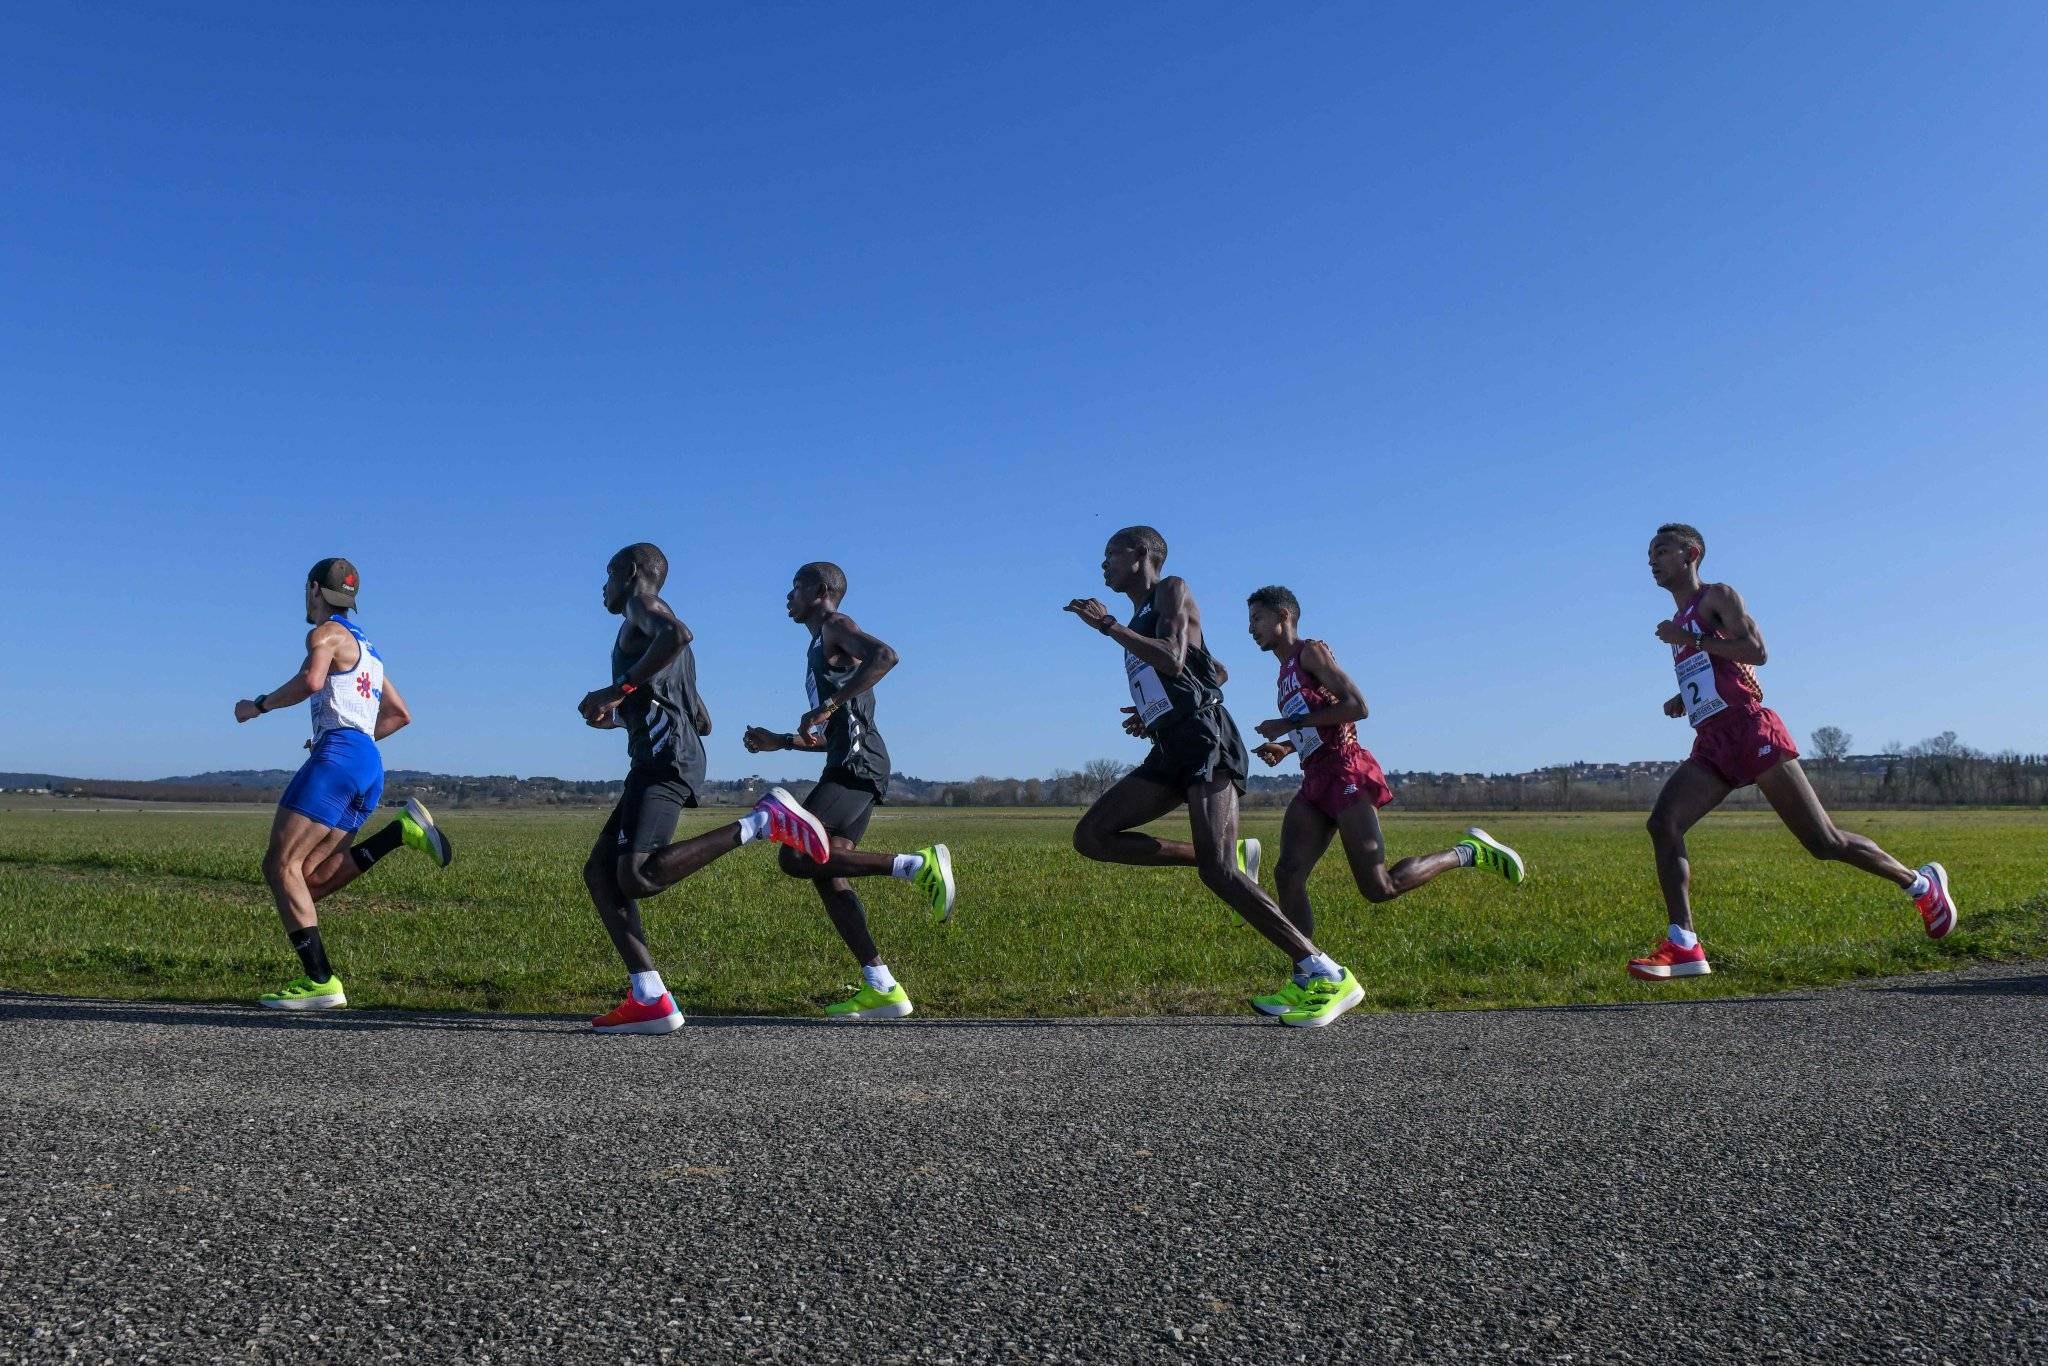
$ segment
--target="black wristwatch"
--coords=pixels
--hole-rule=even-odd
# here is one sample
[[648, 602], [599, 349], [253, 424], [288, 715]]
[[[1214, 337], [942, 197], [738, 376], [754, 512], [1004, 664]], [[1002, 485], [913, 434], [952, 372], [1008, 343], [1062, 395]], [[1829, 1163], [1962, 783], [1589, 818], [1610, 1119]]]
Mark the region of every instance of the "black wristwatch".
[[267, 697], [267, 693], [259, 693], [253, 700], [253, 704], [259, 714], [266, 714], [266, 709], [264, 704]]

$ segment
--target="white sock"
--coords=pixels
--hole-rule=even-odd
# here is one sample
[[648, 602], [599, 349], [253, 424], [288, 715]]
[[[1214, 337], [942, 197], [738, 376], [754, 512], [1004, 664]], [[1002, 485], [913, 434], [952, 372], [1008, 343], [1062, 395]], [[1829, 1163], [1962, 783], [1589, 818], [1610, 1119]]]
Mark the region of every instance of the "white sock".
[[1926, 895], [1933, 885], [1931, 880], [1925, 873], [1916, 873], [1915, 882], [1905, 890], [1908, 896], [1917, 899]]
[[1673, 923], [1668, 927], [1667, 936], [1671, 942], [1680, 948], [1690, 950], [1698, 945], [1698, 937], [1694, 931]]
[[920, 854], [898, 854], [893, 857], [891, 876], [900, 879], [913, 879], [924, 867], [924, 856]]
[[1341, 979], [1344, 969], [1325, 953], [1318, 953], [1299, 961], [1296, 965], [1297, 972], [1304, 980], [1312, 978], [1322, 978], [1333, 981]]
[[1472, 867], [1475, 863], [1477, 852], [1476, 847], [1469, 843], [1462, 842], [1454, 847], [1460, 867]]
[[897, 983], [886, 964], [865, 965], [862, 970], [864, 979], [867, 985], [876, 991], [885, 993], [895, 990]]
[[753, 839], [766, 835], [769, 828], [769, 816], [766, 812], [754, 811], [738, 820], [739, 832], [739, 843], [743, 845]]
[[660, 973], [656, 971], [630, 973], [630, 992], [634, 999], [642, 1004], [650, 1005], [658, 1003], [666, 992]]

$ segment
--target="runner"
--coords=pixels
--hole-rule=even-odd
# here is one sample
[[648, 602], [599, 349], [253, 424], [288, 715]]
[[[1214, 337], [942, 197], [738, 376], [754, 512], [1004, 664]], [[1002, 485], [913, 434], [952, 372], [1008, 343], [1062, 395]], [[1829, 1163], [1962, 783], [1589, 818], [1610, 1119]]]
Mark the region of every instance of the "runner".
[[[1118, 625], [1104, 604], [1092, 598], [1070, 600], [1065, 609], [1121, 646], [1132, 706], [1123, 708], [1125, 732], [1153, 742], [1147, 758], [1100, 797], [1075, 827], [1074, 846], [1085, 858], [1141, 866], [1195, 866], [1205, 886], [1287, 956], [1303, 986], [1298, 1000], [1278, 1018], [1292, 1027], [1325, 1027], [1364, 998], [1355, 976], [1317, 948], [1306, 932], [1285, 916], [1256, 883], [1256, 842], [1237, 838], [1238, 800], [1250, 764], [1238, 730], [1222, 703], [1223, 668], [1206, 649], [1199, 611], [1184, 579], [1161, 576], [1168, 551], [1163, 537], [1151, 527], [1134, 526], [1116, 532], [1106, 546], [1102, 567], [1104, 584], [1129, 598], [1135, 610], [1128, 625]], [[1194, 842], [1163, 841], [1137, 829], [1183, 805], [1188, 808]]]
[[1837, 828], [1808, 783], [1791, 737], [1776, 713], [1765, 707], [1754, 670], [1768, 659], [1762, 635], [1737, 592], [1727, 584], [1703, 584], [1698, 571], [1705, 549], [1701, 532], [1686, 524], [1660, 526], [1649, 547], [1649, 566], [1654, 582], [1671, 593], [1678, 611], [1656, 626], [1656, 637], [1671, 647], [1680, 691], [1663, 705], [1666, 716], [1687, 718], [1696, 729], [1692, 754], [1668, 779], [1647, 822], [1670, 920], [1667, 936], [1650, 955], [1629, 961], [1628, 972], [1647, 981], [1702, 975], [1712, 971], [1692, 924], [1686, 832], [1738, 788], [1754, 783], [1802, 845], [1817, 858], [1841, 861], [1894, 883], [1914, 899], [1930, 938], [1946, 937], [1958, 918], [1946, 870], [1936, 861], [1911, 871], [1868, 838]]
[[936, 919], [946, 921], [953, 911], [956, 889], [950, 849], [933, 843], [911, 854], [865, 853], [857, 849], [876, 805], [886, 801], [890, 772], [889, 754], [875, 723], [875, 686], [900, 660], [895, 651], [838, 610], [848, 583], [839, 565], [813, 561], [796, 570], [785, 604], [790, 619], [810, 630], [805, 683], [810, 706], [794, 732], [782, 733], [751, 725], [742, 736], [745, 749], [756, 753], [789, 750], [825, 753], [824, 772], [804, 802], [830, 837], [830, 857], [790, 849], [779, 857], [784, 873], [811, 881], [841, 939], [862, 967], [863, 982], [850, 997], [825, 1008], [827, 1019], [850, 1022], [896, 1019], [913, 1013], [911, 998], [883, 962], [850, 879], [885, 875], [912, 881], [928, 900]]
[[[1449, 850], [1406, 858], [1387, 868], [1377, 810], [1395, 799], [1376, 758], [1356, 741], [1355, 724], [1369, 713], [1359, 688], [1337, 664], [1326, 642], [1299, 637], [1299, 601], [1287, 587], [1271, 586], [1256, 590], [1248, 599], [1250, 635], [1258, 646], [1282, 661], [1278, 678], [1278, 716], [1255, 727], [1264, 741], [1254, 752], [1270, 767], [1292, 753], [1300, 759], [1304, 783], [1286, 811], [1276, 878], [1281, 909], [1305, 936], [1313, 933], [1313, 913], [1307, 890], [1310, 874], [1335, 835], [1340, 835], [1354, 879], [1368, 902], [1385, 903], [1458, 867], [1478, 867], [1519, 887], [1526, 873], [1518, 853], [1474, 826]], [[1262, 1013], [1283, 1015], [1301, 1002], [1306, 982], [1298, 975], [1276, 993], [1254, 999], [1251, 1005]]]
[[262, 1007], [290, 1010], [336, 1009], [347, 1005], [343, 983], [331, 967], [321, 938], [315, 904], [354, 880], [402, 844], [426, 853], [445, 869], [452, 860], [452, 847], [423, 804], [409, 798], [402, 814], [358, 846], [351, 842], [380, 802], [385, 774], [377, 743], [408, 724], [412, 717], [373, 646], [351, 617], [360, 583], [356, 568], [344, 558], [326, 558], [311, 568], [305, 585], [306, 657], [297, 674], [273, 690], [234, 704], [237, 723], [311, 699], [312, 752], [281, 796], [264, 862], [264, 874], [290, 942], [302, 962], [303, 974], [279, 990], [258, 997]]
[[664, 554], [653, 544], [637, 543], [618, 552], [609, 563], [602, 598], [607, 611], [623, 618], [611, 655], [612, 684], [588, 693], [577, 706], [588, 726], [627, 730], [630, 767], [620, 799], [594, 845], [584, 867], [584, 882], [630, 977], [624, 1001], [591, 1023], [601, 1033], [661, 1034], [680, 1028], [685, 1022], [648, 951], [637, 898], [652, 897], [756, 837], [823, 854], [824, 830], [785, 790], [773, 788], [746, 817], [685, 841], [670, 843], [682, 811], [697, 806], [706, 766], [702, 737], [711, 733], [711, 719], [697, 688], [691, 633], [659, 595], [669, 569]]

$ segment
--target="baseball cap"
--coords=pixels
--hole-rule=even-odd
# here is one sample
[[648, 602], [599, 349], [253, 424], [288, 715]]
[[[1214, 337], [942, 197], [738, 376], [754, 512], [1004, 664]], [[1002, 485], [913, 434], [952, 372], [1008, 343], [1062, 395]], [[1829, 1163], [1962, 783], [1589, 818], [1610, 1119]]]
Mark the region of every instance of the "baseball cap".
[[321, 596], [330, 607], [351, 608], [355, 605], [359, 583], [358, 572], [351, 562], [341, 557], [328, 557], [315, 564], [309, 573], [308, 580], [320, 589]]

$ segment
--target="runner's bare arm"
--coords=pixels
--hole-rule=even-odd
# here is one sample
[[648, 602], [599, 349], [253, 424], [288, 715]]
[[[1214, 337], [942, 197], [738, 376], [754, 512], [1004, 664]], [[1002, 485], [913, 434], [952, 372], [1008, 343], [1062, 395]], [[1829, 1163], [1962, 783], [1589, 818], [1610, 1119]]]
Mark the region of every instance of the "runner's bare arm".
[[1102, 603], [1094, 599], [1074, 599], [1063, 609], [1078, 616], [1084, 623], [1110, 637], [1143, 662], [1150, 665], [1164, 677], [1177, 679], [1184, 670], [1187, 651], [1192, 638], [1200, 629], [1199, 612], [1184, 580], [1174, 575], [1159, 581], [1157, 608], [1166, 633], [1158, 638], [1141, 635], [1116, 622]]
[[[819, 740], [813, 732], [843, 705], [872, 690], [899, 661], [897, 653], [884, 642], [859, 628], [851, 618], [839, 613], [827, 615], [821, 629], [821, 643], [828, 659], [836, 656], [856, 659], [860, 666], [833, 698], [804, 714], [795, 733], [801, 739]], [[823, 742], [814, 745], [798, 743], [797, 748], [819, 748]]]
[[1303, 643], [1300, 659], [1300, 670], [1310, 683], [1335, 697], [1332, 705], [1293, 718], [1281, 717], [1258, 723], [1257, 732], [1266, 740], [1278, 740], [1292, 730], [1345, 724], [1365, 720], [1369, 710], [1358, 687], [1336, 662], [1327, 644], [1319, 640], [1310, 640]]
[[379, 702], [378, 714], [373, 729], [373, 739], [381, 741], [410, 723], [413, 716], [387, 673]]
[[1747, 610], [1738, 592], [1726, 584], [1715, 584], [1708, 588], [1701, 602], [1700, 615], [1704, 624], [1721, 633], [1722, 638], [1701, 637], [1694, 642], [1702, 651], [1745, 665], [1760, 666], [1767, 662], [1767, 651], [1759, 628]]
[[700, 737], [708, 737], [712, 732], [712, 720], [707, 705], [699, 694], [696, 700], [697, 713], [692, 719], [696, 730]]
[[261, 706], [251, 698], [235, 703], [236, 721], [245, 722], [260, 714], [295, 705], [310, 698], [324, 683], [344, 642], [354, 639], [346, 629], [329, 620], [310, 630], [307, 639], [307, 655], [298, 672], [290, 679], [264, 695]]
[[624, 679], [586, 694], [576, 708], [588, 723], [600, 713], [614, 707], [628, 695], [627, 689], [643, 686], [675, 662], [694, 637], [659, 596], [649, 593], [628, 600], [624, 616], [629, 625], [647, 635], [650, 641], [640, 657], [628, 670]]

